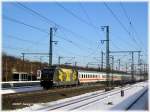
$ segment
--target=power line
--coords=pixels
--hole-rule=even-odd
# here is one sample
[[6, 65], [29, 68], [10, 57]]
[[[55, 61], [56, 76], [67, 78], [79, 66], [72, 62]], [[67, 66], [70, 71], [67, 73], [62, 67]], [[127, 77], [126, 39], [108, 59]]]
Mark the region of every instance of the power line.
[[[86, 16], [89, 22], [92, 26], [95, 26], [89, 16], [86, 10], [82, 4], [82, 3], [79, 2], [79, 6], [80, 6], [83, 12]], [[97, 30], [94, 30], [97, 34], [99, 37], [99, 34]], [[96, 29], [100, 29], [98, 28], [96, 28]], [[95, 29], [95, 28], [94, 28], [94, 29]]]
[[[49, 34], [48, 32], [42, 29], [35, 26], [30, 25], [23, 22], [19, 21], [15, 19], [9, 18], [11, 17], [4, 16], [4, 20], [5, 19], [9, 21], [13, 22], [24, 25], [28, 27], [32, 28], [44, 33]], [[79, 48], [80, 49], [82, 48], [78, 47], [80, 46], [76, 44], [72, 41], [68, 39], [66, 39], [62, 37], [60, 38], [60, 36], [56, 36], [59, 38], [64, 40]]]
[[58, 25], [53, 21], [52, 21], [46, 17], [37, 12], [26, 6], [21, 3], [17, 2], [18, 5], [31, 12], [37, 15], [45, 20], [50, 23], [52, 23], [56, 26], [60, 26]]
[[[125, 31], [129, 36], [130, 38], [131, 36], [133, 41], [133, 42], [137, 42], [136, 41], [135, 38], [132, 37], [131, 34], [128, 30], [124, 25], [113, 11], [107, 4], [105, 1], [104, 4], [105, 6], [113, 16], [118, 22], [120, 25]], [[136, 44], [137, 44], [138, 43], [136, 43]], [[139, 46], [138, 45], [138, 47], [139, 47]]]
[[70, 14], [81, 22], [86, 24], [91, 27], [97, 30], [100, 29], [98, 27], [92, 24], [91, 24], [80, 17], [65, 7], [60, 3], [56, 2], [56, 4]]
[[5, 20], [6, 18], [6, 20], [14, 22], [20, 24], [24, 25], [33, 29], [35, 29], [41, 32], [49, 34], [48, 32], [43, 29], [37, 27], [32, 25], [27, 24], [23, 22], [17, 20], [4, 15], [3, 16]]
[[[42, 18], [45, 20], [47, 21], [45, 22], [52, 23], [56, 26], [59, 27], [72, 34], [76, 37], [80, 39], [83, 39], [84, 42], [86, 40], [87, 42], [88, 39], [84, 37], [69, 29], [59, 24], [58, 24], [55, 22], [46, 17], [34, 10], [18, 2], [16, 3], [21, 6], [22, 6], [22, 7], [30, 12], [33, 12], [30, 14], [34, 14], [33, 13]], [[91, 43], [91, 40], [89, 40], [89, 43]]]
[[120, 49], [120, 47], [118, 47], [112, 40], [111, 42], [114, 46], [115, 47], [118, 49]]
[[104, 4], [106, 7], [110, 12], [113, 16], [118, 22], [121, 26], [126, 32], [126, 33], [130, 35], [130, 33], [123, 24], [120, 20], [112, 10], [107, 4], [107, 3], [104, 2]]
[[15, 50], [20, 51], [30, 51], [32, 50], [22, 48], [18, 48], [9, 46], [3, 46], [3, 48]]
[[[123, 42], [123, 44], [129, 44], [127, 45], [138, 47], [130, 41], [126, 41], [128, 40], [126, 39], [121, 38], [122, 37], [112, 32], [112, 35], [114, 35], [114, 37], [120, 38], [118, 40], [123, 40], [120, 42]], [[115, 39], [115, 41], [116, 41], [116, 40]], [[131, 42], [131, 43], [130, 44], [130, 42]]]
[[[128, 21], [130, 26], [133, 28], [134, 28], [132, 23], [128, 15], [126, 10], [121, 2], [120, 1], [120, 5]], [[137, 45], [138, 45], [136, 38], [133, 36], [134, 39]], [[141, 46], [140, 43], [139, 45]]]
[[[55, 22], [44, 16], [30, 8], [18, 2], [17, 2], [17, 4], [25, 9], [39, 16], [40, 17], [47, 21], [47, 22], [49, 22], [49, 23], [54, 23], [56, 26], [62, 27], [63, 29], [65, 29], [65, 30], [69, 30], [55, 23]], [[71, 40], [65, 39], [65, 38], [61, 37], [63, 39], [68, 42], [71, 43], [76, 46], [77, 45], [77, 47], [80, 47], [76, 43], [74, 43]], [[69, 31], [71, 31], [71, 33], [76, 34], [70, 30]], [[90, 47], [89, 49], [91, 49]], [[91, 43], [91, 41], [90, 42]], [[80, 37], [81, 37], [81, 36]], [[81, 38], [80, 38], [81, 39]], [[87, 40], [87, 39], [86, 39]], [[85, 41], [85, 40], [84, 40]], [[88, 44], [89, 45], [89, 44]]]
[[39, 44], [45, 45], [45, 43], [38, 42], [34, 41], [30, 41], [30, 40], [23, 39], [19, 37], [8, 34], [4, 34], [5, 36], [10, 38], [11, 36], [13, 40], [14, 39], [25, 42], [30, 43], [35, 45], [36, 43], [36, 45]]
[[[84, 49], [81, 47], [80, 47], [78, 43], [74, 42], [73, 41], [68, 39], [68, 38], [65, 38], [61, 36], [56, 36], [59, 37], [67, 41], [77, 47], [81, 49]], [[88, 45], [87, 47], [83, 45], [82, 46], [84, 47], [85, 50], [85, 48], [93, 50], [92, 48], [88, 48]], [[69, 37], [64, 33], [66, 32], [61, 32], [63, 33], [65, 37]]]

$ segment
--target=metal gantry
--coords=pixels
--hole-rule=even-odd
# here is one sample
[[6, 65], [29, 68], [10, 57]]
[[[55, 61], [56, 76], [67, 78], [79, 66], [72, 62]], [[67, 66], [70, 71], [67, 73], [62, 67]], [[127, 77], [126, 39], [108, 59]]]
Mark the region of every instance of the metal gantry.
[[140, 54], [142, 52], [140, 51], [112, 51], [109, 53], [131, 53], [131, 57], [132, 61], [131, 68], [132, 82], [134, 82], [134, 53], [136, 53]]
[[106, 40], [100, 40], [102, 41], [100, 42], [104, 43], [104, 41], [106, 41], [106, 67], [107, 81], [107, 88], [105, 89], [109, 89], [110, 85], [110, 75], [109, 74], [110, 70], [109, 57], [109, 52], [110, 54], [109, 47], [109, 26], [102, 26], [102, 28], [101, 26], [102, 30], [106, 29]]

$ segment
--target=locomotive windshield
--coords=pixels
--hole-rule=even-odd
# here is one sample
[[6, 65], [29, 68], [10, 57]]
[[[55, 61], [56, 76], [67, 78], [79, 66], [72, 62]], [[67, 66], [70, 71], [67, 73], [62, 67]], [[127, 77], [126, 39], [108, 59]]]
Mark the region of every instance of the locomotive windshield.
[[45, 79], [52, 80], [53, 78], [53, 77], [55, 70], [54, 68], [46, 68], [48, 69], [44, 69], [42, 70], [41, 79]]

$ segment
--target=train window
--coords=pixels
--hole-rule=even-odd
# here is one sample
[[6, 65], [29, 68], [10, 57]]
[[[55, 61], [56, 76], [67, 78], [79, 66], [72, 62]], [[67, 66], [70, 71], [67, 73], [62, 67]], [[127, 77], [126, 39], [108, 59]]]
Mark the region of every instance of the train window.
[[24, 74], [22, 74], [22, 80], [24, 80]]

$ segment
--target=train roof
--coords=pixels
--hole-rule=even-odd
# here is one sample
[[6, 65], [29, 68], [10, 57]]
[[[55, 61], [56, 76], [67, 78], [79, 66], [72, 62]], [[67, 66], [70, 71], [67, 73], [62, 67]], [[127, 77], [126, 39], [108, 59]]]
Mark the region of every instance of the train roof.
[[[106, 72], [106, 69], [100, 70], [102, 69], [96, 68], [90, 68], [78, 66], [64, 65], [54, 65], [50, 67], [46, 67], [45, 69], [50, 69], [63, 68], [74, 69], [82, 71], [86, 71], [90, 72], [94, 71], [95, 72]], [[114, 70], [110, 72], [115, 73], [124, 73], [129, 74], [127, 73], [122, 71], [118, 71]]]

